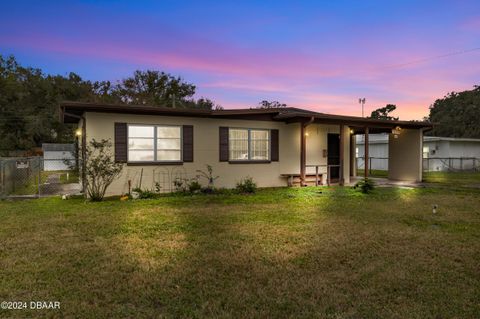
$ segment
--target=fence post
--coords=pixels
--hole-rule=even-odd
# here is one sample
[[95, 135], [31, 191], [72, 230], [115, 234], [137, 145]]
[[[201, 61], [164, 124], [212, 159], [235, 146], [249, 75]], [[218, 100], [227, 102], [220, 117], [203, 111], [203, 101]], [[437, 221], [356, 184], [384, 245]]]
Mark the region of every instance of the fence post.
[[[11, 175], [12, 174], [11, 178], [12, 182], [12, 192], [14, 193], [16, 191], [15, 186], [15, 182], [16, 178], [15, 178], [17, 174], [16, 175], [16, 164], [15, 162], [14, 170], [12, 170], [12, 171]], [[13, 173], [14, 171], [15, 173]]]
[[1, 160], [0, 161], [0, 181], [1, 185], [0, 190], [0, 198], [3, 195], [5, 188], [4, 168], [4, 167]]
[[41, 183], [41, 170], [42, 172], [41, 168], [40, 157], [38, 157], [38, 162], [37, 160], [38, 164], [37, 166], [38, 172], [38, 179], [37, 190], [38, 196], [39, 198], [41, 194], [40, 193], [41, 185], [40, 187]]

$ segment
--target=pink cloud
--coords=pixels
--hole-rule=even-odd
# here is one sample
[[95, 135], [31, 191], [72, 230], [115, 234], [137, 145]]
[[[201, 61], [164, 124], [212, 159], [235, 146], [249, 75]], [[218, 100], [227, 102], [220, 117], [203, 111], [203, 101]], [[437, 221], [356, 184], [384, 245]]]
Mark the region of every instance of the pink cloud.
[[[332, 62], [336, 58], [328, 59], [328, 63], [324, 63], [313, 57], [290, 52], [278, 53], [271, 55], [267, 53], [258, 53], [238, 48], [228, 46], [212, 52], [207, 56], [202, 52], [203, 48], [196, 49], [194, 46], [190, 46], [190, 52], [184, 53], [163, 48], [157, 49], [144, 48], [130, 44], [100, 39], [72, 40], [59, 37], [55, 37], [39, 34], [28, 36], [10, 36], [0, 35], [0, 40], [8, 45], [29, 49], [86, 57], [109, 59], [131, 63], [157, 66], [192, 71], [214, 72], [220, 74], [251, 76], [280, 76], [292, 78], [317, 77], [331, 77], [341, 75], [345, 70], [333, 67]], [[201, 54], [195, 54], [198, 50]]]
[[[369, 50], [360, 54], [353, 51], [320, 52], [316, 55], [302, 53], [287, 48], [281, 52], [273, 52], [269, 50], [248, 49], [232, 45], [207, 41], [194, 37], [186, 37], [189, 44], [175, 43], [171, 46], [161, 47], [157, 44], [143, 44], [145, 39], [134, 42], [103, 38], [99, 36], [79, 39], [47, 35], [40, 32], [30, 35], [0, 35], [0, 41], [6, 45], [50, 53], [104, 60], [110, 60], [162, 69], [180, 70], [203, 75], [208, 79], [200, 83], [199, 92], [207, 90], [213, 95], [207, 95], [227, 107], [248, 107], [267, 96], [275, 96], [279, 100], [293, 106], [304, 107], [321, 112], [342, 114], [359, 115], [358, 96], [367, 97], [367, 115], [374, 108], [393, 102], [399, 107], [397, 114], [403, 119], [419, 119], [428, 114], [428, 106], [436, 99], [453, 90], [469, 89], [474, 83], [470, 83], [480, 72], [480, 65], [474, 62], [479, 52], [443, 60], [436, 60], [409, 65], [408, 62], [437, 55], [441, 48], [430, 47], [416, 39], [411, 39], [409, 43], [415, 43], [416, 50], [387, 48], [375, 41], [365, 40]], [[246, 98], [216, 98], [215, 89], [243, 94]], [[395, 66], [404, 62], [406, 66]]]

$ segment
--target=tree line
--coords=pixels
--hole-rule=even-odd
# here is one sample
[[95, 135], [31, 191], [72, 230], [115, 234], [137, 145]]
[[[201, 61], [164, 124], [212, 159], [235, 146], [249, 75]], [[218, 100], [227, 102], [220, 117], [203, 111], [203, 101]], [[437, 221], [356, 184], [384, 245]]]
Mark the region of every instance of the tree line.
[[[432, 136], [463, 138], [480, 138], [480, 86], [476, 85], [472, 90], [467, 90], [460, 92], [453, 92], [449, 93], [441, 99], [437, 99], [429, 108], [429, 115], [423, 119], [433, 124], [433, 129], [425, 134]], [[371, 114], [370, 118], [393, 120], [398, 120], [398, 117], [394, 117], [389, 114], [397, 108], [392, 104], [387, 104], [385, 107], [374, 110]]]
[[72, 72], [65, 76], [61, 75], [48, 75], [38, 68], [24, 67], [12, 56], [5, 57], [0, 54], [0, 152], [12, 150], [27, 150], [47, 142], [72, 142], [74, 129], [71, 125], [61, 124], [59, 117], [59, 103], [64, 100], [75, 101], [139, 105], [147, 105], [167, 107], [210, 109], [217, 109], [222, 107], [207, 98], [195, 99], [196, 86], [170, 74], [158, 71], [135, 71], [133, 75], [115, 83], [108, 81], [90, 81], [82, 79], [79, 75]]
[[[68, 143], [73, 141], [73, 126], [60, 123], [58, 105], [62, 100], [89, 102], [188, 108], [207, 109], [221, 109], [222, 107], [208, 98], [195, 99], [196, 86], [170, 74], [164, 72], [151, 70], [142, 71], [138, 70], [131, 76], [114, 83], [107, 81], [91, 81], [82, 79], [79, 75], [72, 72], [65, 76], [45, 74], [41, 69], [21, 66], [13, 56], [4, 57], [0, 54], [0, 157], [2, 151], [15, 150], [27, 150], [46, 142]], [[424, 119], [436, 124], [429, 134], [438, 136], [480, 138], [480, 86], [474, 86], [473, 90], [458, 92], [452, 92], [434, 102], [430, 107], [430, 115]], [[390, 114], [397, 108], [392, 103], [373, 111], [370, 117], [379, 119], [398, 120]], [[287, 107], [286, 103], [262, 100], [255, 108], [282, 108]]]
[[434, 125], [433, 130], [428, 135], [447, 137], [480, 138], [480, 86], [476, 85], [473, 89], [460, 92], [452, 92], [440, 99], [437, 99], [430, 107], [430, 113], [428, 118]]

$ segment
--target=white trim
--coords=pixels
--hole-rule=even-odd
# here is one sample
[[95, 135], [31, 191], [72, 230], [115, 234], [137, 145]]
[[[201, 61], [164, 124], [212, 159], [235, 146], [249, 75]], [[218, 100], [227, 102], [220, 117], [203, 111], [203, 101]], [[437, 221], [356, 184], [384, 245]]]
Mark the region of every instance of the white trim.
[[[231, 161], [243, 161], [247, 162], [258, 161], [270, 161], [271, 159], [271, 129], [259, 128], [232, 127], [228, 127], [228, 143], [229, 147], [228, 152], [228, 160]], [[230, 158], [230, 145], [231, 147], [230, 138], [230, 131], [231, 129], [236, 130], [245, 130], [248, 132], [247, 137], [247, 148], [248, 158], [246, 159], [234, 159]], [[265, 159], [252, 159], [252, 153], [251, 155], [252, 150], [251, 143], [252, 142], [251, 137], [251, 131], [266, 131], [268, 136], [266, 140], [267, 144], [267, 158]], [[264, 139], [258, 140], [261, 141], [265, 141]]]
[[[183, 162], [183, 125], [163, 124], [145, 124], [127, 123], [127, 163], [148, 163], [152, 162], [165, 163], [174, 163]], [[132, 127], [138, 127], [142, 126], [147, 127], [153, 127], [153, 161], [129, 161], [129, 138], [130, 140], [129, 132], [129, 128]], [[158, 148], [157, 147], [158, 138], [157, 133], [157, 127], [178, 127], [180, 130], [180, 149], [178, 150], [180, 153], [180, 160], [158, 160], [157, 157]], [[134, 138], [141, 138], [143, 137], [131, 137]], [[152, 139], [146, 137], [143, 139]], [[177, 139], [176, 137], [171, 139]], [[177, 151], [176, 149], [172, 151]]]

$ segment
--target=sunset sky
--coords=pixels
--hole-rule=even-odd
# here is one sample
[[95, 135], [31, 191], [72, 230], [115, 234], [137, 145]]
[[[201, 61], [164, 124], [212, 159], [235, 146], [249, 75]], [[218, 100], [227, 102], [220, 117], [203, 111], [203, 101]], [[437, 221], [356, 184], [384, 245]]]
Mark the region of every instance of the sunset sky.
[[400, 119], [420, 119], [428, 114], [428, 106], [449, 92], [469, 89], [480, 84], [480, 1], [352, 1], [276, 1], [56, 1], [5, 1], [0, 6], [0, 55], [14, 54], [23, 65], [38, 67], [48, 73], [65, 74], [72, 71], [89, 80], [117, 80], [129, 76], [135, 69], [155, 69], [169, 72], [197, 85], [197, 97], [209, 97], [226, 108], [248, 108], [265, 99], [283, 102], [289, 105], [329, 113], [361, 115], [358, 97], [366, 97], [366, 113], [388, 103], [397, 104]]

